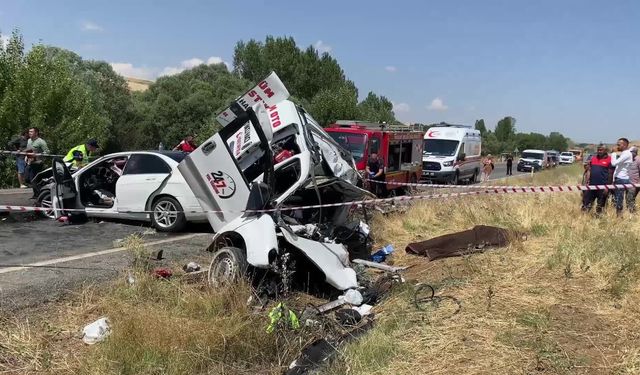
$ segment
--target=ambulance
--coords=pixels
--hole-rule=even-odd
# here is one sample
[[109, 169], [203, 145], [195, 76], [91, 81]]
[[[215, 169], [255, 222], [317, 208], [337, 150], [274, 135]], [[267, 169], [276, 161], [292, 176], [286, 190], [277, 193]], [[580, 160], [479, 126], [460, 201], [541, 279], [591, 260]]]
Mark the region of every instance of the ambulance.
[[456, 185], [465, 180], [471, 183], [477, 182], [481, 172], [481, 136], [479, 131], [474, 129], [470, 126], [441, 123], [437, 126], [430, 129], [424, 134], [422, 180], [438, 183], [448, 183]]

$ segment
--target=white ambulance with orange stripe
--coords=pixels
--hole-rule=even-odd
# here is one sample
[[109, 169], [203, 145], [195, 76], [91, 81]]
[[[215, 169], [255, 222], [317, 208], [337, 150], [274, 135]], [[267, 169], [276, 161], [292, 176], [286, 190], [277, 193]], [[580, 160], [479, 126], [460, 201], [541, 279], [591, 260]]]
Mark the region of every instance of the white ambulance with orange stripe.
[[479, 131], [474, 129], [470, 126], [441, 123], [437, 126], [428, 129], [424, 136], [423, 155], [423, 164], [422, 179], [432, 182], [458, 184], [465, 180], [471, 183], [476, 183], [481, 172], [481, 136]]

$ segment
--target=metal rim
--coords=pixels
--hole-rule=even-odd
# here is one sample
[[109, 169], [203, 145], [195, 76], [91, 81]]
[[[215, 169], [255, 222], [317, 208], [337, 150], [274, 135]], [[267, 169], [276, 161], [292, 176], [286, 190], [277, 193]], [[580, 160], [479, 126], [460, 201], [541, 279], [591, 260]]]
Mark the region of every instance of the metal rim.
[[154, 216], [154, 220], [160, 227], [165, 228], [170, 228], [177, 222], [178, 218], [178, 212], [176, 205], [172, 202], [168, 200], [164, 200], [159, 202], [155, 205], [153, 214]]
[[210, 283], [213, 285], [218, 285], [226, 283], [234, 280], [237, 272], [236, 262], [232, 258], [229, 254], [220, 254], [215, 258], [213, 259], [210, 267], [209, 276]]
[[45, 209], [43, 212], [44, 216], [48, 218], [55, 218], [55, 211], [54, 213], [51, 196], [49, 193], [49, 195], [45, 195], [44, 199], [40, 200], [39, 205], [40, 207]]

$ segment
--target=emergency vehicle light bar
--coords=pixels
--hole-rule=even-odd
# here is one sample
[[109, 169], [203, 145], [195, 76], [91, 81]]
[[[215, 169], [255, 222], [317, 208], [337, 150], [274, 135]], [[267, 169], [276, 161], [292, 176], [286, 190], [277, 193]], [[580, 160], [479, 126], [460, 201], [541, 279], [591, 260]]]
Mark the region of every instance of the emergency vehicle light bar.
[[337, 120], [334, 125], [341, 128], [346, 128], [369, 129], [381, 130], [392, 131], [410, 131], [414, 130], [409, 126], [400, 124], [393, 124], [375, 123], [365, 122], [350, 120]]

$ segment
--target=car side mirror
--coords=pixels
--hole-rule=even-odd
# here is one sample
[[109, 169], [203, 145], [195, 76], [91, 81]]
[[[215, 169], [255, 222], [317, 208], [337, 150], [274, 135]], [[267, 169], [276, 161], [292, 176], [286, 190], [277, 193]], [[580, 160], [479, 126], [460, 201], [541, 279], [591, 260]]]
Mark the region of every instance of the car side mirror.
[[265, 209], [270, 199], [270, 190], [268, 185], [264, 182], [254, 182], [251, 186], [247, 204], [246, 209], [248, 211], [257, 210], [261, 210]]
[[466, 159], [466, 155], [465, 153], [461, 153], [461, 155], [460, 153], [457, 159], [459, 161], [464, 161]]

